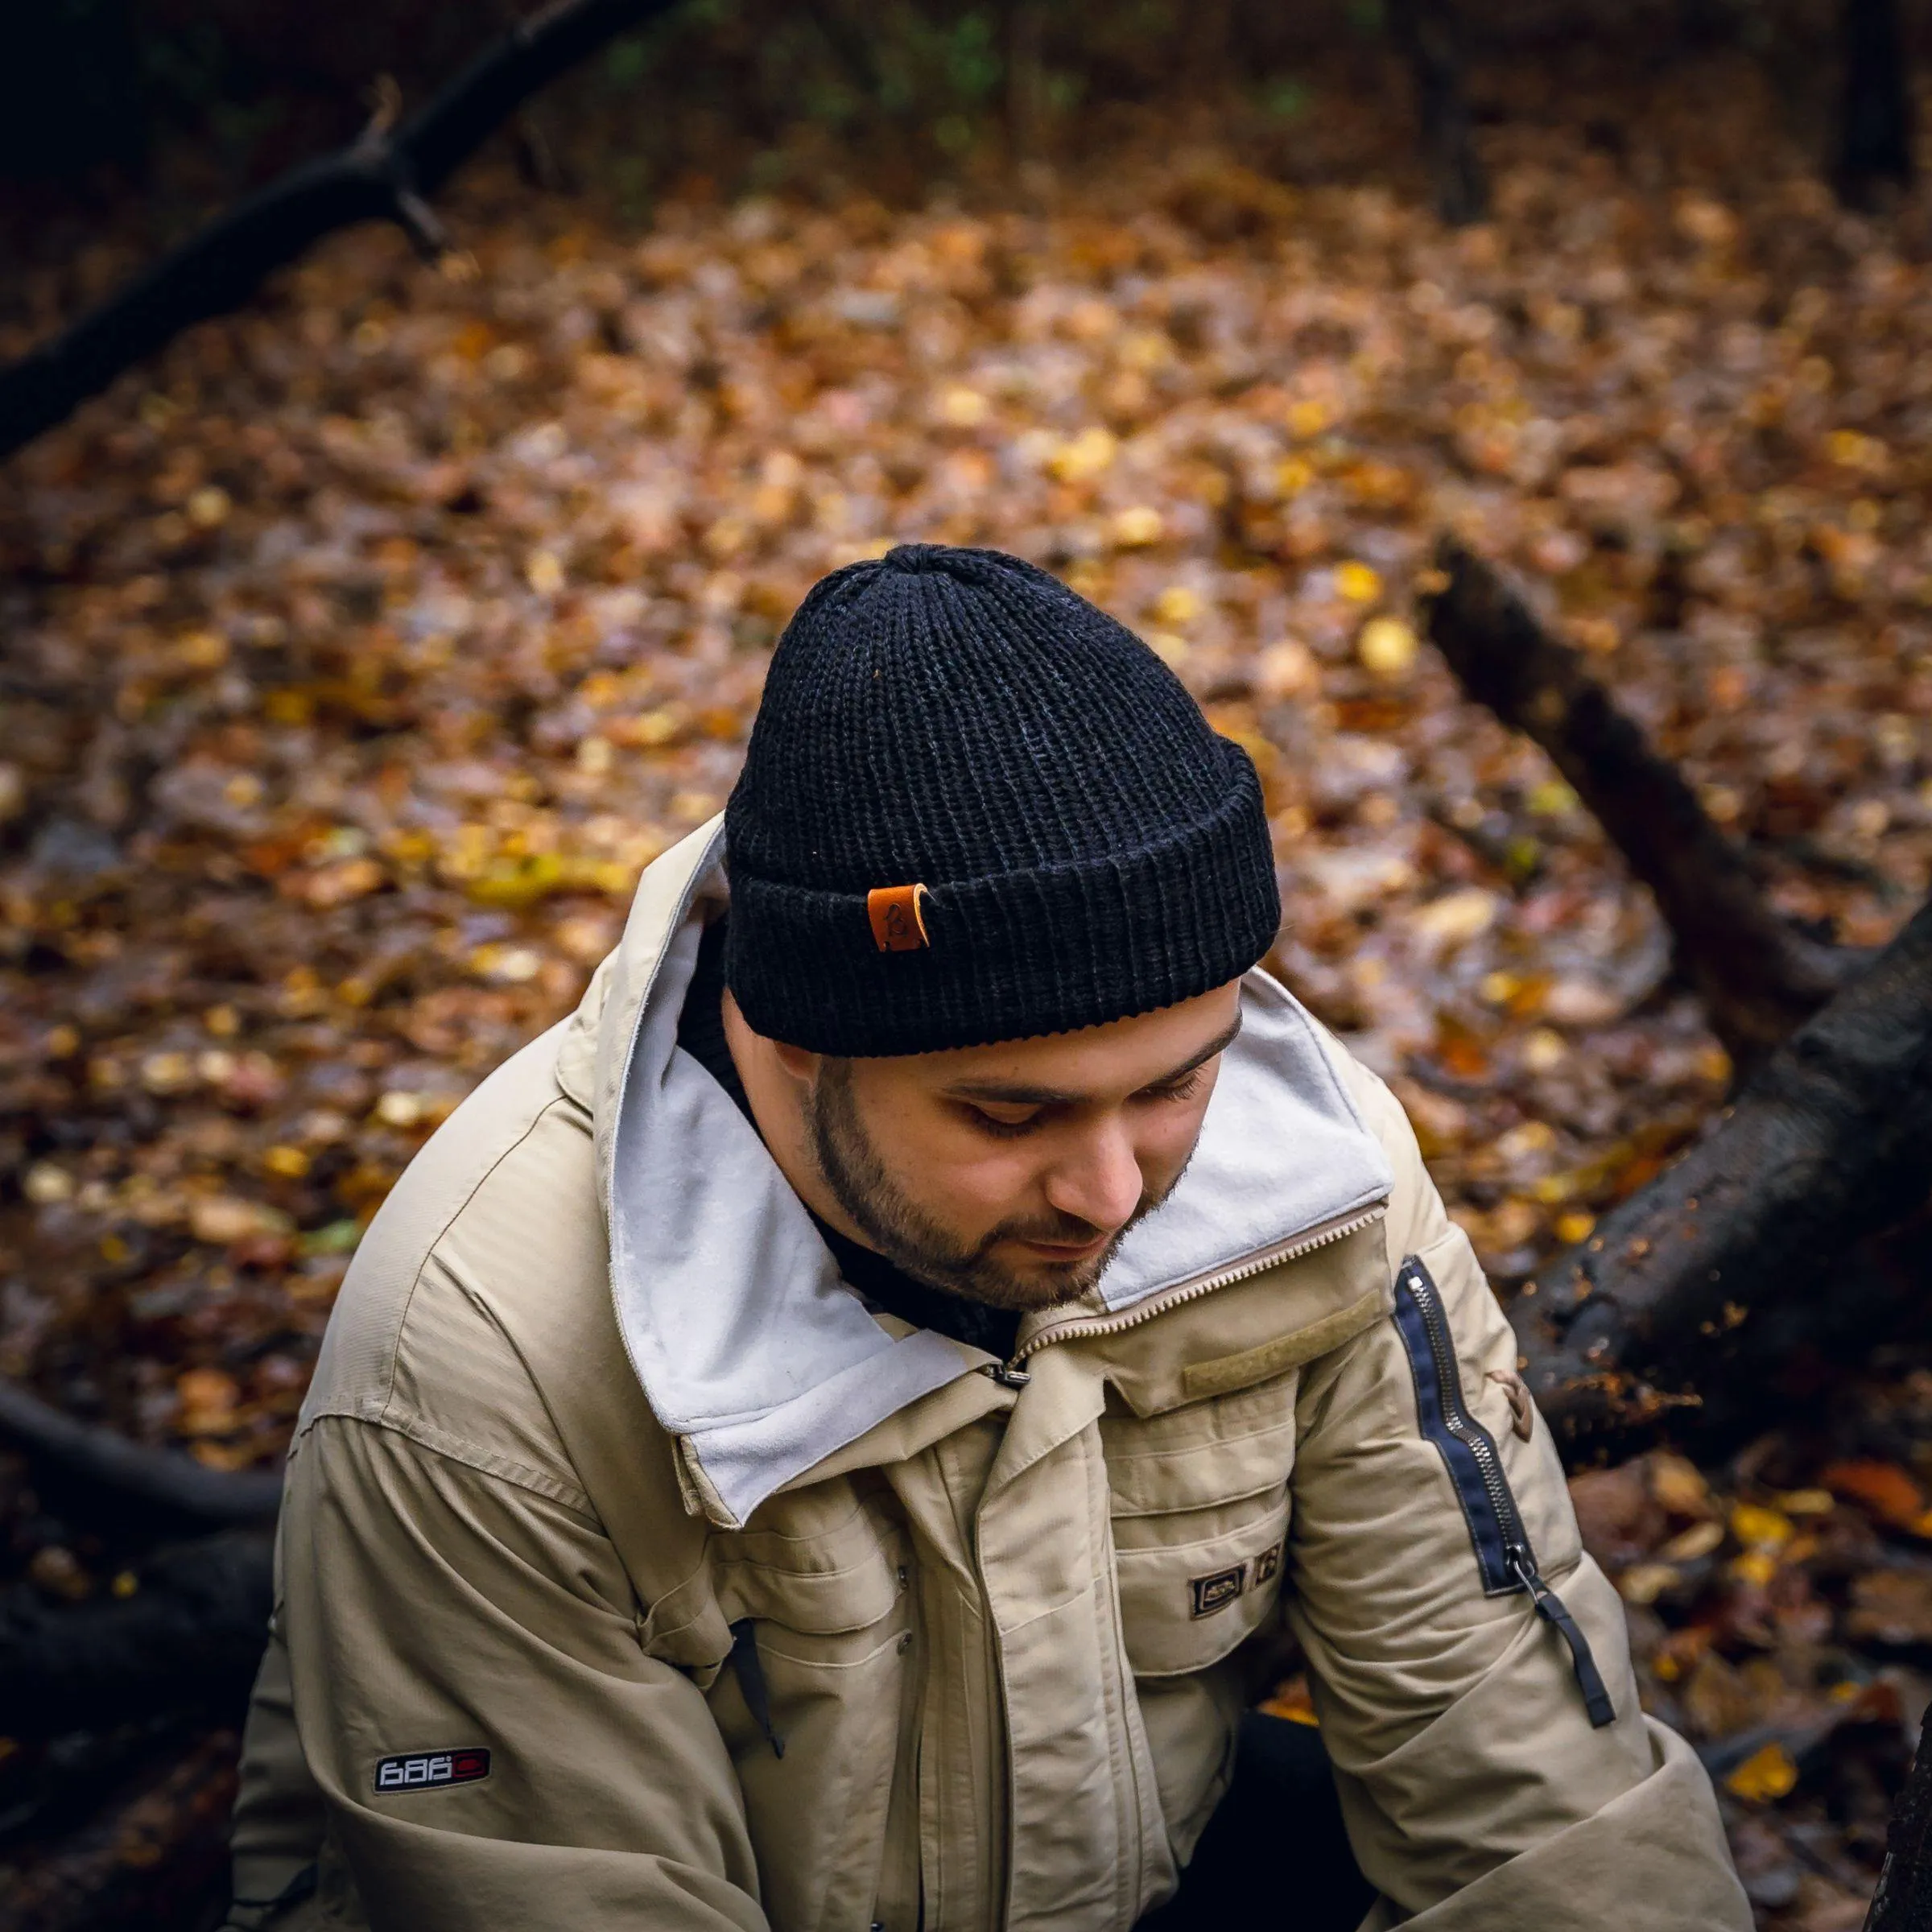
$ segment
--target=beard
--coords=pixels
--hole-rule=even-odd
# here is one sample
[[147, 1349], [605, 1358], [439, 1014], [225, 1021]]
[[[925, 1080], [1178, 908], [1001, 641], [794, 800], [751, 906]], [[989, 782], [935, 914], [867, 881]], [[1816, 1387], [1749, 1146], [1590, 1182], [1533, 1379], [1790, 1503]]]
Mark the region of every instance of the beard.
[[1158, 1195], [1144, 1192], [1133, 1214], [1097, 1256], [1057, 1266], [1050, 1264], [1022, 1273], [1002, 1267], [993, 1257], [1002, 1242], [1016, 1240], [1073, 1245], [1092, 1241], [1101, 1231], [1076, 1216], [1057, 1214], [1005, 1220], [978, 1241], [966, 1241], [935, 1220], [909, 1196], [888, 1170], [860, 1117], [847, 1060], [826, 1059], [805, 1102], [805, 1121], [811, 1154], [838, 1204], [870, 1246], [903, 1272], [933, 1287], [995, 1307], [1021, 1313], [1060, 1306], [1085, 1294], [1102, 1276], [1128, 1231], [1166, 1199], [1181, 1177], [1179, 1173]]

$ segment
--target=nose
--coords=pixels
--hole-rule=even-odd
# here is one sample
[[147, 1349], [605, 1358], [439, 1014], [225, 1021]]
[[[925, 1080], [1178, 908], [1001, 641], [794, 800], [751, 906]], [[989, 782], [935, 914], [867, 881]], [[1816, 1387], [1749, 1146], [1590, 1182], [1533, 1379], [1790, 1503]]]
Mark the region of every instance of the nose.
[[1132, 1216], [1142, 1196], [1144, 1181], [1133, 1141], [1123, 1121], [1099, 1123], [1047, 1177], [1046, 1198], [1055, 1210], [1081, 1220], [1099, 1230], [1111, 1233], [1123, 1226]]

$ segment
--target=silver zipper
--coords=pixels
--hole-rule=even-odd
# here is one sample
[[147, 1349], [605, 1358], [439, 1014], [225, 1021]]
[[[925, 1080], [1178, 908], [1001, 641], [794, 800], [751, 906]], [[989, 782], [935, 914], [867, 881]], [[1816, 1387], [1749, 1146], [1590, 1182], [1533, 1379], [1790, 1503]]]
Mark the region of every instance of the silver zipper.
[[1121, 1332], [1184, 1303], [1336, 1242], [1382, 1219], [1387, 1211], [1385, 1200], [1355, 1214], [1337, 1219], [1252, 1256], [1240, 1264], [1176, 1285], [1116, 1315], [1076, 1317], [1041, 1328], [1004, 1362], [984, 1364], [981, 1371], [1004, 1387], [1024, 1387], [1031, 1377], [1022, 1365], [1030, 1356], [1069, 1335], [1107, 1335]]
[[1446, 1427], [1471, 1451], [1504, 1535], [1505, 1560], [1534, 1596], [1542, 1584], [1534, 1553], [1492, 1438], [1468, 1414], [1463, 1401], [1460, 1376], [1441, 1301], [1432, 1282], [1414, 1269], [1405, 1278], [1422, 1317], [1436, 1370]]

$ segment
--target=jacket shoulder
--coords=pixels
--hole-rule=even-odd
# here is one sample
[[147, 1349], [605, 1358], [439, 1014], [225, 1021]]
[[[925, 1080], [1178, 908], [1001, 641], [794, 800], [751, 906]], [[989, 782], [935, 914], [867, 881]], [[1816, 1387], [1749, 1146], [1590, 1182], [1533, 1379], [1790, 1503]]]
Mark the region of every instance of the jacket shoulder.
[[555, 1060], [561, 1030], [552, 1030], [514, 1055], [463, 1103], [419, 1152], [380, 1208], [361, 1241], [332, 1314], [297, 1438], [323, 1416], [342, 1416], [397, 1430], [446, 1455], [578, 1509], [589, 1509], [584, 1488], [560, 1440], [519, 1336], [535, 1319], [568, 1321], [574, 1306], [608, 1302], [604, 1220], [597, 1196], [589, 1121], [557, 1084]]
[[1381, 1145], [1391, 1167], [1393, 1181], [1385, 1226], [1391, 1272], [1406, 1255], [1419, 1250], [1443, 1233], [1446, 1219], [1439, 1195], [1426, 1169], [1417, 1138], [1401, 1102], [1382, 1079], [1353, 1055], [1339, 1038], [1311, 1016], [1310, 1024], [1344, 1089], [1367, 1128]]

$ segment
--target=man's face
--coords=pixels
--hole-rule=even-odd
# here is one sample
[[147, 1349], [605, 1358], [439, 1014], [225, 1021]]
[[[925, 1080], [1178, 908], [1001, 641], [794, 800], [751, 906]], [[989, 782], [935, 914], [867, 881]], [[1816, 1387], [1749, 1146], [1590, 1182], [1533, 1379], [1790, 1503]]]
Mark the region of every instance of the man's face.
[[1176, 1006], [1075, 1033], [919, 1055], [818, 1061], [806, 1094], [805, 1124], [811, 1152], [829, 1190], [868, 1242], [905, 1271], [936, 1286], [1007, 1309], [1047, 1308], [1079, 1296], [1099, 1279], [1129, 1226], [1166, 1198], [1191, 1158], [1224, 1048], [1239, 1027], [1238, 981]]

